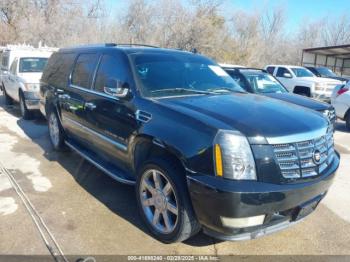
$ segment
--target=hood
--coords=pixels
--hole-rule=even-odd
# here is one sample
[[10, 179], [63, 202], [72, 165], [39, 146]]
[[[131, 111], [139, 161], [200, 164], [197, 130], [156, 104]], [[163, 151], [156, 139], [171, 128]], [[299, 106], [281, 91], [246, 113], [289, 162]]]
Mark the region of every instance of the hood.
[[160, 104], [178, 112], [182, 113], [199, 120], [210, 126], [219, 129], [231, 129], [240, 131], [243, 134], [250, 138], [261, 136], [268, 138], [274, 138], [284, 136], [288, 136], [318, 130], [327, 127], [327, 120], [318, 113], [302, 107], [260, 95], [236, 93], [238, 94], [182, 97], [166, 98], [157, 100]]
[[298, 80], [301, 80], [309, 82], [317, 82], [321, 83], [338, 84], [342, 84], [342, 82], [338, 80], [330, 78], [317, 77], [315, 76], [313, 77], [298, 77]]
[[344, 82], [350, 81], [349, 80], [349, 78], [342, 77], [338, 76], [333, 76], [335, 77], [326, 77], [329, 78], [337, 80]]
[[266, 94], [263, 94], [271, 98], [273, 98], [288, 102], [314, 110], [318, 111], [322, 111], [327, 109], [331, 107], [330, 105], [325, 103], [314, 100], [304, 96], [288, 93], [270, 93]]
[[42, 77], [42, 72], [29, 72], [27, 73], [19, 73], [18, 75], [22, 80], [25, 83], [40, 83], [41, 75]]

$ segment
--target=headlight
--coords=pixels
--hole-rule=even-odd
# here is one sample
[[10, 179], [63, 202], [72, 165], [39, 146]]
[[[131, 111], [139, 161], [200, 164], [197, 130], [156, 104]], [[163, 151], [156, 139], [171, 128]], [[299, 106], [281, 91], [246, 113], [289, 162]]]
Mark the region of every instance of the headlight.
[[216, 175], [222, 177], [230, 179], [239, 180], [256, 180], [257, 178], [256, 174], [255, 163], [251, 149], [249, 144], [247, 138], [237, 131], [220, 130], [217, 134], [214, 140], [214, 159]]
[[39, 90], [39, 84], [37, 83], [26, 83], [25, 86], [26, 91], [35, 91]]
[[326, 88], [326, 84], [324, 83], [316, 83], [315, 86], [315, 90], [322, 91]]

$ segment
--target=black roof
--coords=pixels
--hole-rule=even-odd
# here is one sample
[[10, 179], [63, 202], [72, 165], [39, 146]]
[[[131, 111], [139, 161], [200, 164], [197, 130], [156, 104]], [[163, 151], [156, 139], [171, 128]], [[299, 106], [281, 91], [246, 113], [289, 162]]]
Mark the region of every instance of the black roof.
[[250, 70], [254, 71], [253, 70], [257, 71], [268, 72], [265, 69], [249, 67], [225, 67], [222, 69], [227, 70], [231, 70], [239, 72], [240, 71]]
[[173, 49], [163, 48], [155, 46], [139, 44], [122, 44], [106, 43], [108, 44], [102, 44], [84, 45], [62, 48], [59, 49], [59, 52], [73, 52], [94, 51], [102, 51], [108, 49], [113, 50], [117, 49], [122, 50], [126, 53], [128, 54], [140, 52], [158, 53], [165, 52], [170, 53], [168, 52], [179, 53], [192, 53], [190, 52], [178, 49]]

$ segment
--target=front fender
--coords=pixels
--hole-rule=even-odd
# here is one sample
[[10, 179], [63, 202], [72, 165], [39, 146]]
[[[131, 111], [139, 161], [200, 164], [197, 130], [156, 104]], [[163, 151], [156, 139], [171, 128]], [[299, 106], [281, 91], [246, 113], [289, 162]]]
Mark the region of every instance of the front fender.
[[[212, 153], [213, 141], [216, 134], [216, 130], [207, 128], [200, 128], [200, 124], [190, 123], [187, 121], [170, 118], [165, 119], [161, 117], [153, 117], [151, 121], [143, 125], [140, 129], [138, 135], [142, 137], [147, 137], [153, 141], [151, 142], [158, 146], [162, 147], [167, 151], [178, 158], [183, 164], [186, 169], [191, 172], [198, 172], [204, 174], [213, 174], [214, 170]], [[168, 122], [165, 125], [164, 121]]]

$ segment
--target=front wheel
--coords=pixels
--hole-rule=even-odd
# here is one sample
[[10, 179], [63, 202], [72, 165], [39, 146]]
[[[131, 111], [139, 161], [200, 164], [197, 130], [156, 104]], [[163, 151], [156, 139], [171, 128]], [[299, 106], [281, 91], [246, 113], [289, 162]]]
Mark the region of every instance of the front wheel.
[[346, 117], [345, 122], [346, 120], [346, 127], [350, 132], [350, 112], [349, 112]]
[[21, 115], [23, 119], [27, 120], [31, 118], [31, 113], [28, 109], [25, 103], [25, 99], [23, 94], [20, 94], [19, 96], [19, 100]]
[[139, 210], [142, 218], [153, 236], [157, 239], [165, 243], [181, 242], [189, 238], [200, 231], [200, 226], [195, 216], [190, 200], [185, 180], [182, 169], [175, 163], [169, 159], [154, 159], [144, 164], [139, 173], [136, 186], [136, 194]]
[[64, 149], [64, 134], [63, 129], [60, 124], [57, 114], [54, 110], [51, 110], [48, 117], [48, 124], [50, 139], [53, 146], [55, 150], [60, 151], [63, 149]]

